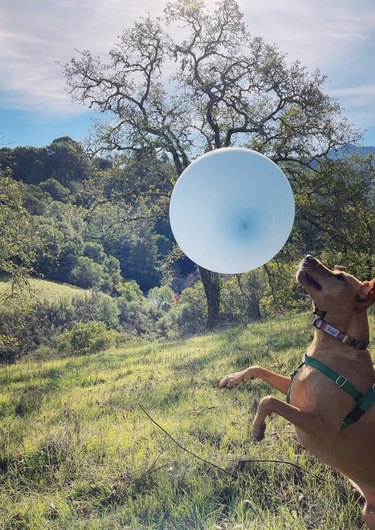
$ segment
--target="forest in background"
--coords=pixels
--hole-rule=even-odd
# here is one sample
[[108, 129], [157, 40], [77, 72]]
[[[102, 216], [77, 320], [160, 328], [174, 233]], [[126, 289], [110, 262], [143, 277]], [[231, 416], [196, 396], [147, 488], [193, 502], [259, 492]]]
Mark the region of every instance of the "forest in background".
[[[176, 248], [168, 221], [168, 206], [176, 175], [168, 158], [140, 154], [129, 156], [89, 157], [80, 144], [67, 136], [55, 140], [45, 148], [23, 147], [0, 149], [0, 220], [1, 244], [0, 267], [3, 281], [13, 282], [13, 302], [9, 302], [4, 294], [0, 319], [1, 359], [6, 362], [37, 350], [41, 356], [51, 352], [68, 353], [88, 353], [109, 344], [136, 339], [174, 338], [204, 332], [207, 324], [207, 302], [197, 267]], [[370, 279], [374, 274], [374, 172], [372, 155], [362, 156], [357, 153], [346, 156], [326, 158], [291, 182], [296, 200], [296, 220], [291, 236], [283, 250], [267, 265], [246, 274], [220, 277], [220, 301], [219, 326], [239, 325], [277, 314], [308, 308], [308, 301], [294, 280], [296, 264], [307, 252], [319, 256], [329, 265], [341, 263], [359, 277]], [[24, 296], [28, 276], [76, 286], [87, 290], [87, 294], [59, 303], [37, 298], [30, 304]], [[175, 297], [176, 292], [181, 295], [178, 302]]]
[[[308, 253], [318, 256], [329, 266], [342, 263], [355, 275], [363, 280], [374, 277], [375, 224], [374, 153], [356, 150], [362, 135], [344, 118], [341, 106], [324, 92], [326, 78], [318, 70], [311, 73], [297, 61], [291, 64], [278, 48], [249, 33], [236, 0], [219, 0], [211, 10], [203, 1], [175, 0], [165, 5], [164, 14], [156, 19], [141, 18], [121, 34], [106, 58], [97, 58], [88, 50], [78, 51], [62, 68], [72, 100], [96, 111], [98, 117], [84, 146], [68, 137], [59, 137], [46, 147], [0, 148], [0, 273], [11, 282], [11, 303], [8, 289], [0, 318], [0, 358], [10, 360], [45, 347], [44, 352], [78, 351], [91, 341], [119, 340], [180, 337], [223, 326], [244, 325], [250, 321], [306, 308], [308, 301], [294, 280], [297, 263]], [[225, 276], [204, 269], [183, 256], [173, 240], [168, 217], [169, 198], [177, 178], [200, 154], [231, 146], [248, 147], [267, 156], [283, 170], [293, 190], [297, 210], [294, 227], [286, 245], [273, 260], [262, 267], [243, 275]], [[68, 284], [87, 290], [87, 295], [56, 305], [47, 299], [31, 301], [24, 296], [28, 276]]]

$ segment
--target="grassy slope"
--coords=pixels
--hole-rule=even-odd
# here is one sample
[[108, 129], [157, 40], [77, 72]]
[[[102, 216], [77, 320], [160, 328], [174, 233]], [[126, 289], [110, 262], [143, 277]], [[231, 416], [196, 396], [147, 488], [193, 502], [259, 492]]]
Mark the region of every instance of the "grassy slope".
[[[28, 278], [28, 284], [20, 294], [23, 302], [28, 299], [31, 300], [47, 301], [51, 303], [56, 303], [62, 300], [68, 301], [77, 296], [83, 296], [90, 291], [69, 285], [35, 278]], [[11, 292], [11, 282], [0, 278], [0, 306], [7, 298]]]
[[[26, 361], [2, 369], [0, 376], [0, 485], [0, 529], [197, 529], [234, 529], [279, 530], [298, 529], [344, 530], [361, 528], [360, 507], [347, 483], [300, 448], [290, 425], [278, 417], [270, 418], [264, 442], [254, 443], [250, 434], [254, 403], [269, 390], [263, 382], [257, 382], [231, 391], [218, 389], [217, 383], [224, 374], [252, 364], [260, 364], [287, 374], [297, 365], [311, 334], [310, 316], [302, 316], [289, 321], [283, 320], [254, 324], [245, 329], [233, 329], [169, 344], [154, 344], [107, 351], [96, 355], [39, 362]], [[228, 470], [241, 474], [235, 479], [183, 451], [146, 417], [137, 404], [141, 403], [157, 422], [188, 449]], [[250, 459], [274, 459], [289, 460], [323, 477], [324, 481], [288, 465], [243, 462]]]

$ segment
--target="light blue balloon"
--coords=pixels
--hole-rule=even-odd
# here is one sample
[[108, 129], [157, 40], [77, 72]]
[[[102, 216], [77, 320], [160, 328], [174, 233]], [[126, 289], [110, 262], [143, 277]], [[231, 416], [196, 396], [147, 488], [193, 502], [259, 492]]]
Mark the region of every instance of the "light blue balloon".
[[287, 241], [294, 223], [295, 209], [293, 194], [289, 182], [279, 167], [267, 157], [252, 150], [244, 148], [223, 148], [204, 154], [189, 165], [179, 178], [173, 190], [170, 202], [170, 221], [174, 236], [181, 249], [192, 261], [211, 271], [228, 274], [245, 272], [256, 268], [266, 263], [278, 253]]

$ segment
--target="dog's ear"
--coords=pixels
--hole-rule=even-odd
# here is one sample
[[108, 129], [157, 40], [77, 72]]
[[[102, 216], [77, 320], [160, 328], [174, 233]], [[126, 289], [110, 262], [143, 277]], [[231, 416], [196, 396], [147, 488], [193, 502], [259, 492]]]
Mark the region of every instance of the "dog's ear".
[[334, 268], [334, 270], [342, 271], [346, 272], [344, 271], [347, 271], [346, 267], [341, 265], [335, 265]]
[[375, 277], [373, 280], [369, 281], [364, 281], [361, 286], [357, 297], [358, 301], [362, 304], [365, 304], [367, 308], [375, 302]]

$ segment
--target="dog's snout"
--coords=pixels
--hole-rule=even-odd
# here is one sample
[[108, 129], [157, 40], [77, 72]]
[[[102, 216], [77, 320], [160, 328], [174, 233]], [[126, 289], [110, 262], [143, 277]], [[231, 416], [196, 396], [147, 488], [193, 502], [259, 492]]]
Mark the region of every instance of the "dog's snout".
[[312, 255], [308, 254], [304, 259], [303, 261], [303, 265], [309, 267], [309, 269], [312, 269], [316, 267], [318, 263], [316, 259]]

